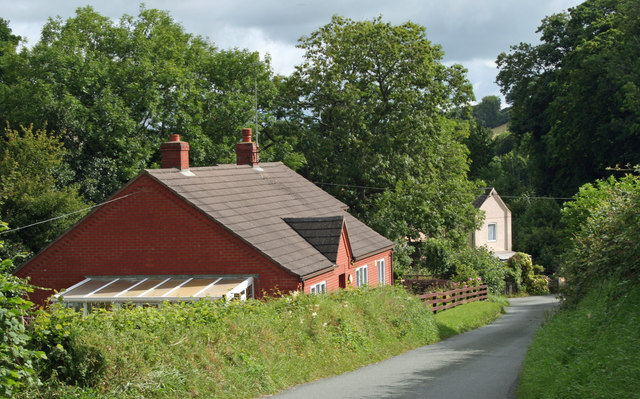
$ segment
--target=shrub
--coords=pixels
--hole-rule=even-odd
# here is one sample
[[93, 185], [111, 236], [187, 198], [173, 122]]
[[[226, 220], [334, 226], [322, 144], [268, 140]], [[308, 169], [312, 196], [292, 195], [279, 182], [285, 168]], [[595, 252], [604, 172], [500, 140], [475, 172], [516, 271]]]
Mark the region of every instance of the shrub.
[[454, 254], [452, 262], [455, 266], [456, 276], [455, 280], [466, 281], [470, 278], [475, 279], [479, 277], [487, 284], [491, 293], [496, 294], [500, 294], [504, 291], [505, 283], [505, 278], [507, 270], [503, 263], [485, 248], [465, 248]]
[[530, 284], [527, 288], [527, 292], [532, 295], [546, 295], [550, 293], [549, 284], [549, 280], [547, 276], [541, 275], [535, 275]]
[[640, 230], [637, 225], [640, 218], [640, 177], [628, 175], [619, 180], [611, 179], [597, 182], [595, 186], [590, 184], [581, 187], [575, 202], [567, 204], [563, 212], [563, 222], [574, 230], [567, 244], [569, 248], [563, 259], [563, 273], [568, 280], [562, 292], [570, 302], [579, 300], [588, 291], [589, 286], [600, 280], [611, 278], [634, 279], [640, 275]]
[[[39, 380], [35, 375], [33, 365], [34, 358], [45, 358], [44, 352], [28, 349], [29, 339], [23, 323], [23, 317], [34, 304], [23, 298], [26, 294], [33, 291], [33, 287], [24, 280], [7, 273], [13, 267], [11, 259], [0, 260], [0, 397], [11, 397], [26, 386], [39, 384]], [[6, 229], [6, 224], [0, 221], [0, 231]], [[4, 244], [0, 240], [0, 247]]]
[[40, 378], [44, 380], [54, 380], [70, 384], [86, 386], [91, 385], [104, 369], [105, 354], [101, 350], [94, 347], [85, 345], [78, 341], [78, 335], [84, 321], [82, 314], [72, 309], [57, 305], [53, 305], [49, 311], [40, 310], [35, 313], [35, 317], [29, 328], [29, 332], [32, 338], [31, 346], [48, 354], [48, 356], [36, 362], [36, 369]]

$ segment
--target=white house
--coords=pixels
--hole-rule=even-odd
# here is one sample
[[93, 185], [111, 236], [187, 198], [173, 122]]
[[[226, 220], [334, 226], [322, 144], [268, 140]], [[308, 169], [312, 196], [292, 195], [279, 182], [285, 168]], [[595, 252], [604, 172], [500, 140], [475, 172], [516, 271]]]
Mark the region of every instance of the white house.
[[504, 202], [493, 187], [485, 188], [484, 193], [475, 199], [474, 206], [485, 212], [485, 219], [483, 225], [477, 230], [471, 233], [470, 244], [473, 248], [485, 246], [494, 252], [494, 254], [502, 260], [507, 260], [516, 253], [512, 249], [512, 225], [511, 212]]

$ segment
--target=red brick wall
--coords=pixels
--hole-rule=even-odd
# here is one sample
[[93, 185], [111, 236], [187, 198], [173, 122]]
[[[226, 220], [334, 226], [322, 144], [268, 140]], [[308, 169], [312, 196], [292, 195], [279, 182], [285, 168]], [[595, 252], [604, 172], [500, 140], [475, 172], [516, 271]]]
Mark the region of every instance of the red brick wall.
[[[254, 289], [257, 296], [261, 296], [262, 292], [277, 287], [283, 292], [299, 289], [299, 278], [287, 272], [162, 186], [146, 174], [142, 174], [113, 198], [135, 193], [127, 198], [103, 205], [30, 261], [15, 274], [21, 277], [30, 276], [33, 285], [61, 290], [81, 281], [86, 275], [170, 275], [193, 274], [257, 274]], [[37, 291], [30, 297], [37, 303], [42, 303], [52, 292]]]

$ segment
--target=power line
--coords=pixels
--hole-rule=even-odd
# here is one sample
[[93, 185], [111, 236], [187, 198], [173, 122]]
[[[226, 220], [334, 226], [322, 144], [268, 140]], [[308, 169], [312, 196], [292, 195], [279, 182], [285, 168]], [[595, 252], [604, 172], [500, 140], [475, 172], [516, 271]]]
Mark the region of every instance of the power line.
[[381, 190], [389, 190], [393, 191], [394, 189], [385, 188], [379, 187], [366, 186], [354, 185], [343, 184], [333, 183], [317, 182], [313, 182], [314, 184], [319, 185], [336, 186], [340, 187], [353, 188], [370, 189]]
[[528, 199], [540, 199], [559, 200], [575, 200], [575, 198], [559, 197], [549, 197], [529, 196], [510, 196], [498, 194], [503, 198], [514, 198], [519, 199], [517, 198]]
[[[313, 182], [314, 184], [319, 185], [333, 186], [349, 188], [369, 189], [378, 190], [384, 190], [395, 191], [395, 188], [388, 188], [368, 186], [354, 185], [333, 183], [317, 182]], [[558, 197], [552, 197], [530, 196], [513, 196], [503, 195], [499, 194], [501, 198], [517, 198], [515, 199], [521, 198], [541, 200], [547, 199], [550, 200], [575, 200], [574, 198]]]
[[38, 225], [46, 223], [53, 221], [73, 215], [79, 213], [87, 211], [100, 206], [126, 198], [133, 195], [137, 194], [137, 192], [133, 192], [135, 193], [128, 194], [124, 196], [116, 198], [85, 208], [72, 212], [65, 214], [52, 218], [16, 228], [11, 229], [0, 232], [0, 235], [8, 234], [9, 233], [14, 232], [32, 227]]

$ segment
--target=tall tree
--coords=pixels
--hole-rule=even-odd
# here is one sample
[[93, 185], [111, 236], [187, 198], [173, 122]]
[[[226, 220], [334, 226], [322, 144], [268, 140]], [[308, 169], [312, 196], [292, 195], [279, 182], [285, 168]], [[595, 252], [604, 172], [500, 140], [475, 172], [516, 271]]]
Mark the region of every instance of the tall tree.
[[480, 125], [487, 128], [494, 128], [506, 123], [508, 120], [508, 112], [502, 110], [500, 97], [496, 96], [486, 96], [482, 98], [481, 102], [473, 107], [473, 115]]
[[635, 0], [588, 0], [566, 13], [556, 14], [544, 19], [538, 31], [541, 35], [542, 43], [535, 46], [523, 43], [500, 55], [497, 60], [500, 69], [498, 81], [512, 106], [511, 129], [527, 146], [535, 172], [534, 176], [537, 187], [544, 193], [567, 195], [573, 194], [581, 184], [605, 176], [607, 167], [630, 162], [635, 164], [640, 157], [640, 47], [637, 42], [640, 35], [640, 3]]
[[421, 237], [449, 237], [456, 242], [475, 226], [474, 190], [466, 175], [468, 168], [466, 147], [460, 142], [468, 135], [469, 122], [452, 117], [455, 110], [467, 106], [472, 98], [471, 87], [460, 65], [448, 67], [440, 63], [443, 55], [441, 48], [427, 40], [424, 27], [409, 22], [396, 26], [383, 22], [381, 18], [358, 22], [335, 15], [330, 23], [300, 39], [299, 47], [305, 51], [304, 61], [286, 82], [290, 100], [287, 119], [296, 122], [301, 135], [300, 147], [309, 165], [302, 171], [313, 181], [332, 184], [323, 187], [348, 204], [356, 215], [368, 221], [388, 237], [400, 241], [408, 238], [416, 241]]
[[4, 139], [0, 139], [0, 217], [13, 228], [22, 227], [33, 223], [67, 215], [72, 215], [6, 235], [8, 245], [3, 256], [14, 255], [18, 252], [36, 252], [63, 232], [83, 215], [79, 211], [87, 206], [80, 198], [77, 185], [72, 184], [73, 173], [63, 161], [65, 151], [59, 139], [49, 135], [46, 131], [23, 127], [19, 130], [5, 128]]
[[82, 194], [88, 199], [98, 203], [144, 168], [159, 160], [159, 144], [167, 139], [170, 133], [178, 133], [191, 143], [191, 162], [194, 166], [233, 161], [233, 146], [239, 140], [240, 128], [254, 125], [254, 75], [259, 91], [260, 124], [265, 122], [264, 109], [272, 102], [276, 92], [268, 60], [260, 62], [258, 54], [243, 50], [221, 51], [205, 39], [189, 34], [164, 11], [141, 8], [138, 17], [125, 16], [117, 23], [97, 13], [90, 7], [77, 9], [75, 16], [67, 20], [51, 19], [43, 28], [41, 41], [14, 62], [13, 73], [0, 90], [0, 120], [7, 120], [13, 125], [32, 125], [61, 134], [68, 153], [66, 159], [74, 170]]

